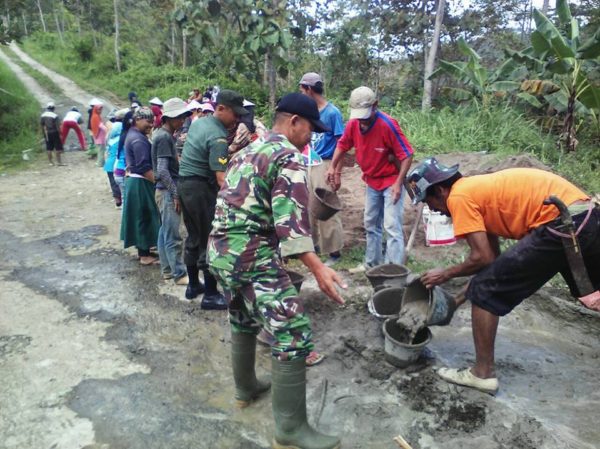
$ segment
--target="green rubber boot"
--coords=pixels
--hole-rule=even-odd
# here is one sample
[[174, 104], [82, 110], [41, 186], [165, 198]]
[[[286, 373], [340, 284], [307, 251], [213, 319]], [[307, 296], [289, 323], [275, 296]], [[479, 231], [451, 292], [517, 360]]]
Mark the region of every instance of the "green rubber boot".
[[272, 445], [272, 449], [339, 449], [341, 446], [339, 438], [322, 434], [311, 427], [307, 422], [306, 401], [306, 369], [305, 358], [283, 362], [273, 357], [272, 362], [272, 404], [275, 423], [275, 435]]
[[271, 383], [267, 380], [257, 380], [255, 370], [256, 336], [252, 334], [244, 333], [232, 333], [231, 338], [232, 342], [231, 351], [232, 364], [234, 379], [236, 387], [236, 392], [235, 396], [238, 407], [243, 408], [247, 407], [251, 402], [270, 389]]

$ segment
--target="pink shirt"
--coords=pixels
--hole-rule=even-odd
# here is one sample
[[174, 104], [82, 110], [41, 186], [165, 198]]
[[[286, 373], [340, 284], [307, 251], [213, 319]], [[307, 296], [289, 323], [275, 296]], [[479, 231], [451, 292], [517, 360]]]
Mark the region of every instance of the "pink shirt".
[[93, 137], [94, 143], [94, 144], [102, 146], [106, 144], [107, 133], [107, 129], [105, 125], [101, 122], [99, 126], [97, 135]]
[[391, 186], [397, 179], [399, 172], [395, 164], [389, 161], [388, 155], [393, 154], [400, 161], [412, 156], [414, 151], [399, 126], [397, 120], [378, 110], [375, 121], [365, 133], [361, 132], [359, 120], [355, 119], [350, 120], [347, 124], [343, 134], [336, 146], [344, 153], [354, 147], [356, 151], [356, 160], [363, 173], [362, 178], [369, 187], [379, 191], [383, 190]]

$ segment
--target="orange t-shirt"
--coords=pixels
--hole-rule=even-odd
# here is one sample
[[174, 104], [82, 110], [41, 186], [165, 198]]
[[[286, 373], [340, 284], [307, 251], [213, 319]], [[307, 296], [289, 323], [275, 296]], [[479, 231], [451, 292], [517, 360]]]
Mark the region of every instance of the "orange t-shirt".
[[452, 187], [447, 202], [452, 219], [455, 237], [460, 237], [470, 233], [482, 231], [505, 238], [520, 239], [533, 229], [551, 221], [559, 216], [558, 209], [552, 205], [544, 205], [543, 201], [554, 194], [568, 206], [576, 201], [590, 199], [587, 195], [571, 183], [557, 175], [543, 170], [528, 168], [513, 168], [490, 174], [471, 176], [459, 179]]

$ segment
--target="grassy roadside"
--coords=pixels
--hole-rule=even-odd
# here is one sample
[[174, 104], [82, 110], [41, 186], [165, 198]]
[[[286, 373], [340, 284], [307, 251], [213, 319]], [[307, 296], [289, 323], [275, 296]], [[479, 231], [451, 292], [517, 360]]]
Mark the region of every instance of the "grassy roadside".
[[26, 73], [36, 80], [38, 84], [42, 87], [53, 96], [59, 96], [63, 94], [63, 93], [59, 86], [55, 83], [48, 77], [40, 72], [34, 69], [24, 62], [6, 45], [3, 49], [4, 53], [11, 58], [13, 62], [20, 66], [23, 70]]
[[7, 65], [0, 64], [0, 103], [0, 173], [12, 169], [21, 167], [25, 164], [22, 151], [32, 149], [29, 154], [33, 159], [41, 148], [39, 141], [41, 136], [38, 131], [39, 127], [38, 123], [40, 111], [38, 103]]

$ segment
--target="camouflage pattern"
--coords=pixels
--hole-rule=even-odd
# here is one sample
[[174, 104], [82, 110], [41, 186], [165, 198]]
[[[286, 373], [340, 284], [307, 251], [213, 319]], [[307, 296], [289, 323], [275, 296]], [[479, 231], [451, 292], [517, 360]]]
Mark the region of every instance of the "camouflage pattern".
[[305, 358], [314, 347], [311, 340], [312, 334], [309, 318], [304, 312], [303, 300], [299, 296], [289, 277], [277, 259], [273, 259], [269, 268], [261, 272], [250, 272], [232, 273], [227, 271], [210, 268], [222, 287], [229, 306], [229, 319], [232, 332], [237, 333], [242, 332], [256, 334], [263, 327], [269, 336], [269, 342], [271, 346], [272, 355], [283, 361]]
[[256, 333], [261, 326], [272, 336], [272, 353], [281, 360], [289, 360], [306, 356], [312, 350], [310, 323], [304, 312], [303, 304], [280, 262], [280, 257], [286, 257], [314, 250], [310, 230], [308, 211], [308, 192], [306, 182], [306, 171], [301, 154], [283, 135], [270, 134], [264, 139], [255, 142], [238, 153], [231, 160], [225, 176], [225, 181], [218, 195], [215, 217], [208, 247], [208, 263], [211, 271], [218, 279], [230, 304], [230, 320], [233, 332]]

